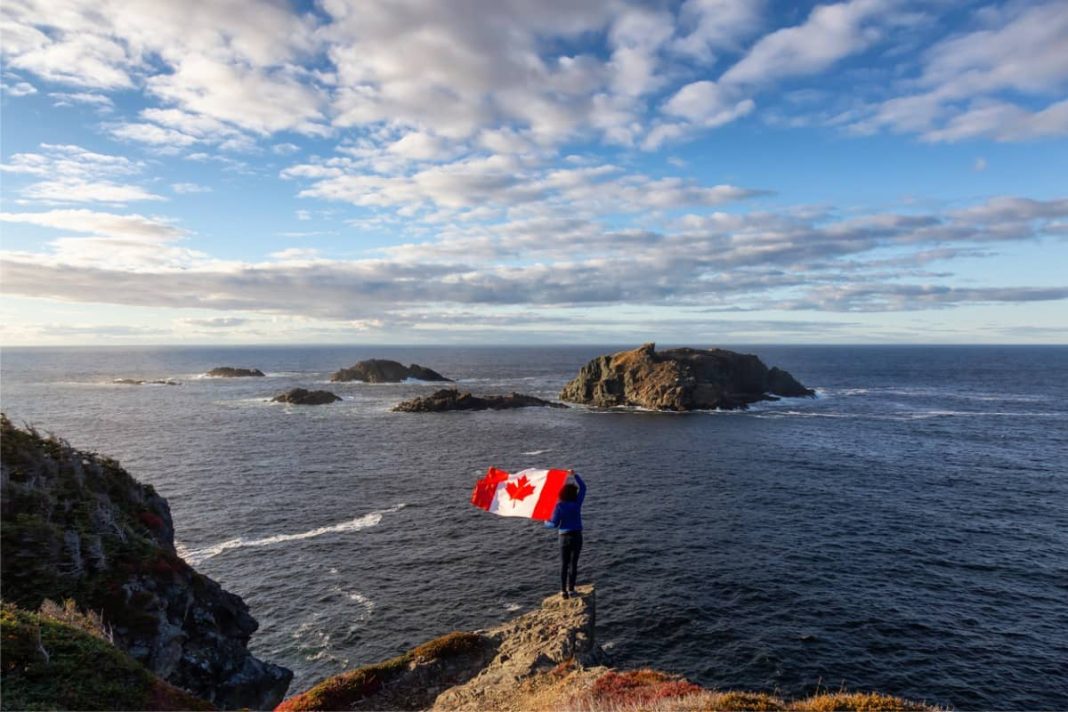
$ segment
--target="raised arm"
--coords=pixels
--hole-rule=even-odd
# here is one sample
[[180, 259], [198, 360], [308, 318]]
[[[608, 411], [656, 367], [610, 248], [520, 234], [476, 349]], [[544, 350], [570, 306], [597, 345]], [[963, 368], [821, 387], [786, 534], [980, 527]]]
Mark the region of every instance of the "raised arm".
[[579, 488], [577, 502], [581, 505], [584, 499], [586, 492], [586, 484], [578, 473], [574, 473], [574, 476]]
[[544, 523], [544, 528], [559, 528], [559, 503], [554, 508], [550, 519]]

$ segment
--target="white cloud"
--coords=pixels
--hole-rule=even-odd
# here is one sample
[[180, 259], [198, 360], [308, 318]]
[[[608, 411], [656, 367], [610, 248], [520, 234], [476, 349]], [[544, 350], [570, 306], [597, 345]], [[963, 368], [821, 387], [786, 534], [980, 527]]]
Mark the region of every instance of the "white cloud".
[[94, 108], [101, 113], [108, 113], [114, 109], [114, 102], [106, 95], [101, 93], [91, 92], [51, 92], [47, 95], [54, 100], [53, 105], [57, 107], [65, 107], [79, 105], [88, 106]]
[[172, 191], [178, 194], [190, 194], [211, 192], [213, 190], [210, 187], [190, 182], [182, 182], [178, 183], [173, 183], [171, 186]]
[[5, 94], [16, 97], [32, 95], [37, 93], [37, 89], [30, 83], [23, 81], [19, 81], [13, 84], [3, 83], [0, 87]]
[[93, 152], [74, 145], [41, 144], [41, 153], [18, 153], [13, 155], [8, 163], [0, 165], [0, 171], [37, 177], [42, 179], [24, 186], [18, 192], [24, 201], [56, 203], [89, 202], [121, 203], [164, 199], [136, 185], [115, 182], [112, 178], [140, 173], [144, 166], [125, 157]]

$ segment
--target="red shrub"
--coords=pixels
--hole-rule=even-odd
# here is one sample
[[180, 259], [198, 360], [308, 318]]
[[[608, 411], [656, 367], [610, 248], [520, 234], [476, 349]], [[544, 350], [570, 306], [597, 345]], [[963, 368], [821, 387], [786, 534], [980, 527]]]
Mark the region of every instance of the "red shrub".
[[157, 531], [163, 528], [163, 519], [155, 513], [146, 510], [141, 512], [139, 515], [140, 522], [152, 530]]
[[597, 700], [619, 704], [631, 704], [644, 703], [661, 699], [680, 697], [702, 691], [701, 687], [683, 679], [648, 669], [619, 672], [610, 671], [598, 678], [593, 687], [593, 695]]

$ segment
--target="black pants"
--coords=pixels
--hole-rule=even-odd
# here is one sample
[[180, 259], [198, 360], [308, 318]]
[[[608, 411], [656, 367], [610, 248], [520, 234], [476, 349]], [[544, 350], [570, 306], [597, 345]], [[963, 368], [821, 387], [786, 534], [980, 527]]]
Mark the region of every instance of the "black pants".
[[561, 591], [574, 589], [576, 582], [578, 560], [582, 547], [583, 540], [581, 531], [563, 533], [559, 536], [561, 548]]

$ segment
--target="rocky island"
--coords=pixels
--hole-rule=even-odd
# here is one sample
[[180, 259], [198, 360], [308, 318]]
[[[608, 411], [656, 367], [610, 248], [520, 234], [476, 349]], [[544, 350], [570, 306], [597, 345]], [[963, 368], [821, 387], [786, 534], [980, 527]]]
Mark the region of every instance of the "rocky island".
[[174, 386], [181, 385], [181, 382], [168, 379], [148, 380], [124, 378], [119, 378], [112, 381], [114, 384], [121, 385], [165, 385]]
[[468, 392], [462, 392], [456, 389], [443, 389], [425, 397], [419, 397], [402, 402], [391, 410], [397, 412], [433, 412], [456, 411], [499, 410], [532, 407], [568, 408], [565, 405], [514, 392], [507, 395], [497, 395], [475, 396]]
[[[5, 416], [0, 419], [0, 541], [4, 601], [27, 613], [36, 611], [47, 601], [71, 601], [76, 610], [98, 612], [116, 647], [159, 678], [220, 708], [270, 708], [283, 697], [293, 676], [288, 669], [258, 660], [246, 648], [258, 625], [241, 598], [222, 589], [218, 583], [194, 570], [176, 553], [169, 505], [151, 486], [139, 483], [113, 459], [74, 449], [62, 440], [15, 427]], [[8, 624], [42, 628], [43, 622], [4, 609], [4, 706], [14, 679], [8, 680]], [[96, 671], [91, 663], [81, 673], [89, 686]], [[81, 708], [114, 708], [110, 698]], [[57, 691], [82, 682], [55, 680]], [[35, 708], [51, 709], [69, 707], [56, 701]], [[58, 650], [77, 650], [69, 641]]]
[[225, 378], [248, 377], [265, 377], [265, 375], [261, 370], [254, 368], [216, 367], [207, 372], [206, 376], [213, 377]]
[[600, 407], [632, 406], [655, 410], [680, 411], [722, 409], [744, 409], [751, 403], [787, 397], [810, 397], [816, 395], [787, 372], [776, 367], [768, 368], [757, 356], [720, 349], [679, 348], [657, 352], [652, 342], [635, 349], [598, 357], [587, 363], [573, 380], [566, 384], [560, 394], [561, 400]]
[[330, 391], [322, 390], [316, 390], [312, 391], [302, 388], [294, 388], [286, 392], [278, 395], [272, 398], [270, 402], [277, 402], [301, 405], [321, 405], [335, 402], [343, 400], [338, 396]]
[[340, 369], [332, 375], [331, 381], [337, 382], [358, 381], [369, 383], [399, 383], [409, 379], [425, 381], [451, 381], [434, 370], [415, 364], [407, 366], [395, 361], [382, 359], [371, 359], [358, 362], [351, 367]]

